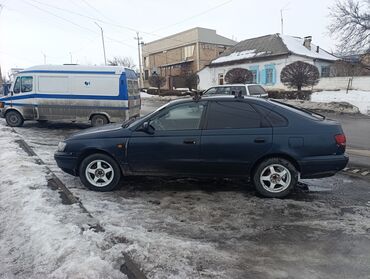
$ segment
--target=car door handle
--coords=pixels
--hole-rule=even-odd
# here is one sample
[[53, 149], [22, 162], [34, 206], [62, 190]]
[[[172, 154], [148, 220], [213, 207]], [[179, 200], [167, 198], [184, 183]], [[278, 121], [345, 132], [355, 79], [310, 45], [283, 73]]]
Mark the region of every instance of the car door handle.
[[263, 138], [257, 138], [253, 141], [256, 143], [264, 143], [265, 141], [265, 139]]
[[196, 140], [192, 139], [186, 139], [182, 142], [185, 144], [196, 144]]

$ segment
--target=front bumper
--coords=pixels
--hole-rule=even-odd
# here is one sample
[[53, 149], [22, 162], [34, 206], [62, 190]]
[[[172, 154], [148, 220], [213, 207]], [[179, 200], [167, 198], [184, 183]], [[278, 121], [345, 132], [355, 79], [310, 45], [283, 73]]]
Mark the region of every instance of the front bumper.
[[308, 157], [304, 158], [298, 162], [300, 166], [301, 170], [301, 178], [319, 178], [328, 177], [333, 175], [345, 168], [349, 160], [349, 155], [343, 154], [341, 155], [336, 155], [320, 156]]
[[65, 172], [72, 175], [77, 176], [78, 176], [78, 170], [77, 172], [78, 162], [78, 157], [70, 153], [60, 152], [56, 152], [54, 155], [54, 159], [56, 160], [58, 167], [62, 169]]

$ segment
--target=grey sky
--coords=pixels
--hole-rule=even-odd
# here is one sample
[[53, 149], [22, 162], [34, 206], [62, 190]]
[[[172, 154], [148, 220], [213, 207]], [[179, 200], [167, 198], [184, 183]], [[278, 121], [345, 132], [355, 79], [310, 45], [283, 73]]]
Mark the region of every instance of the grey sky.
[[62, 64], [71, 62], [82, 64], [103, 64], [103, 54], [101, 42], [100, 31], [94, 23], [95, 20], [104, 28], [107, 58], [115, 56], [131, 56], [137, 64], [137, 43], [134, 39], [136, 30], [140, 32], [144, 42], [152, 41], [164, 36], [183, 31], [197, 26], [207, 28], [216, 29], [218, 34], [231, 38], [242, 40], [252, 37], [280, 32], [280, 9], [285, 7], [284, 14], [284, 34], [299, 36], [312, 35], [314, 43], [329, 51], [335, 50], [335, 43], [327, 31], [329, 8], [335, 0], [219, 0], [215, 1], [207, 0], [188, 0], [184, 1], [172, 0], [138, 0], [134, 1], [118, 0], [0, 0], [4, 8], [0, 15], [0, 63], [4, 73], [13, 67], [26, 67], [34, 65], [43, 64], [45, 54], [47, 64]]

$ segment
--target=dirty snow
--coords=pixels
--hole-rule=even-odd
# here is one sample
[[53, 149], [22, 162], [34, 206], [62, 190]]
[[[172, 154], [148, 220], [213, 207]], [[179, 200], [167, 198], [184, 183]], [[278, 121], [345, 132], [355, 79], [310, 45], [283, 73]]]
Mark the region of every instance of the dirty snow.
[[[53, 157], [58, 141], [66, 135], [85, 127], [76, 124], [62, 125], [49, 123], [45, 125], [30, 122], [26, 122], [24, 127], [16, 129], [69, 188], [82, 201], [84, 205], [106, 230], [104, 233], [89, 232], [94, 254], [114, 264], [121, 251], [128, 252], [150, 278], [326, 278], [330, 277], [349, 278], [354, 274], [364, 275], [355, 278], [365, 278], [369, 273], [370, 259], [366, 258], [370, 251], [370, 221], [370, 206], [366, 205], [370, 197], [362, 194], [364, 202], [356, 198], [346, 208], [344, 200], [359, 186], [351, 179], [345, 179], [341, 176], [320, 180], [308, 180], [309, 186], [314, 185], [316, 190], [324, 188], [326, 192], [296, 195], [284, 200], [257, 198], [245, 181], [223, 180], [207, 180], [162, 178], [127, 178], [114, 193], [99, 193], [90, 191], [83, 187], [79, 179], [66, 174], [57, 168]], [[79, 243], [73, 243], [75, 250], [81, 249], [81, 254], [85, 253], [83, 234]], [[66, 206], [62, 206], [66, 216], [78, 214], [78, 207], [70, 211]], [[107, 269], [104, 278], [112, 278], [113, 269]], [[86, 272], [86, 263], [81, 261], [81, 273]], [[80, 260], [72, 253], [70, 260]], [[338, 191], [340, 198], [332, 195]], [[42, 209], [45, 201], [40, 201]]]
[[290, 51], [298, 55], [301, 55], [309, 57], [322, 59], [327, 60], [337, 60], [339, 59], [324, 50], [320, 48], [318, 54], [316, 51], [317, 46], [311, 43], [311, 50], [307, 49], [303, 44], [304, 40], [304, 38], [297, 37], [286, 35], [281, 35], [282, 34], [278, 35], [280, 36], [284, 43]]
[[0, 236], [0, 278], [106, 278], [105, 274], [110, 274], [110, 278], [120, 278], [124, 276], [113, 265], [113, 258], [117, 259], [122, 256], [116, 251], [112, 252], [108, 250], [104, 251], [100, 247], [106, 243], [103, 237], [89, 230], [84, 223], [86, 214], [81, 212], [80, 207], [61, 204], [58, 193], [47, 188], [47, 171], [44, 166], [36, 164], [34, 158], [28, 157], [24, 151], [13, 141], [20, 138], [1, 122], [0, 127], [1, 134], [0, 143], [3, 150], [0, 154], [0, 173], [2, 179], [0, 189], [0, 217], [1, 221]]
[[221, 63], [226, 62], [240, 60], [244, 59], [253, 58], [266, 54], [266, 52], [257, 52], [256, 48], [252, 50], [247, 50], [239, 52], [234, 52], [229, 55], [225, 56], [222, 56], [212, 61], [211, 64], [217, 63]]
[[282, 99], [279, 101], [301, 108], [319, 112], [332, 113], [340, 113], [355, 114], [359, 113], [359, 109], [355, 106], [346, 102], [331, 102], [327, 103], [315, 102], [303, 100], [282, 100]]
[[359, 111], [363, 114], [370, 114], [370, 91], [349, 90], [348, 93], [344, 89], [339, 91], [324, 91], [316, 92], [312, 93], [311, 98], [312, 101], [317, 102], [327, 103], [334, 102], [346, 102], [351, 104], [359, 108]]

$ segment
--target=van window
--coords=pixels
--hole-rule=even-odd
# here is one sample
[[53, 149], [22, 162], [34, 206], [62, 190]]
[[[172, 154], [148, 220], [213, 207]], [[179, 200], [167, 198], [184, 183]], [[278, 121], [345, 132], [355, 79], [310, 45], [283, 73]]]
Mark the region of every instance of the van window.
[[21, 77], [21, 92], [31, 92], [33, 89], [33, 77]]
[[210, 106], [207, 113], [207, 122], [206, 129], [233, 129], [256, 128], [261, 128], [261, 117], [259, 113], [254, 110], [252, 106], [245, 102], [224, 102], [218, 101], [216, 102], [211, 102]]
[[16, 94], [20, 93], [21, 81], [19, 77], [17, 77], [17, 78], [14, 85], [13, 92]]
[[134, 91], [133, 85], [133, 81], [132, 80], [128, 80], [128, 91], [130, 95], [133, 94], [133, 89]]

